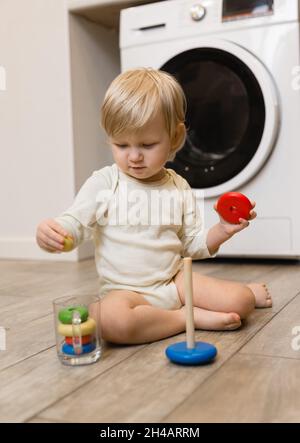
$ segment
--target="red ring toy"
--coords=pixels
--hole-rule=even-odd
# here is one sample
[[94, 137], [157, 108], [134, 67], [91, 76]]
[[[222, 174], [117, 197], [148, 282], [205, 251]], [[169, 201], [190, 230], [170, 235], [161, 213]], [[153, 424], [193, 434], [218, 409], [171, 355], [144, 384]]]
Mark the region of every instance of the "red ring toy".
[[248, 220], [250, 217], [250, 213], [252, 206], [250, 200], [244, 195], [240, 193], [236, 192], [229, 192], [224, 194], [218, 199], [217, 204], [217, 211], [221, 216], [224, 220], [232, 224], [239, 224], [239, 219], [242, 218]]
[[[92, 335], [81, 336], [82, 345], [87, 344], [91, 342], [92, 342], [92, 337], [93, 339]], [[73, 337], [65, 337], [65, 342], [68, 344], [72, 345], [73, 343]]]

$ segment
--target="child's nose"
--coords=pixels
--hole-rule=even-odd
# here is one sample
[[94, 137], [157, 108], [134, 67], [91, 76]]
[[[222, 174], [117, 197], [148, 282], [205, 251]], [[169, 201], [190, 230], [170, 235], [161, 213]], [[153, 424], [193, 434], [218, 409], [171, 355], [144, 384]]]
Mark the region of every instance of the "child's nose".
[[141, 159], [142, 159], [142, 153], [139, 148], [131, 148], [129, 155], [129, 159], [132, 161], [137, 161]]

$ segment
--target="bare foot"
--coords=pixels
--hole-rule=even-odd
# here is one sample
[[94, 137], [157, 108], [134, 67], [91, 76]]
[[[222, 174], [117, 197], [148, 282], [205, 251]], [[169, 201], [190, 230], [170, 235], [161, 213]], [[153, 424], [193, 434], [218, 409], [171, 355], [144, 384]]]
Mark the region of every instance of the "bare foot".
[[[241, 325], [241, 319], [237, 313], [227, 313], [211, 311], [196, 307], [194, 307], [194, 317], [195, 329], [216, 330], [233, 330], [239, 328]], [[184, 307], [181, 309], [185, 309], [185, 305]]]
[[251, 283], [247, 285], [252, 291], [255, 297], [255, 307], [258, 308], [268, 308], [272, 306], [272, 299], [267, 287], [264, 283]]

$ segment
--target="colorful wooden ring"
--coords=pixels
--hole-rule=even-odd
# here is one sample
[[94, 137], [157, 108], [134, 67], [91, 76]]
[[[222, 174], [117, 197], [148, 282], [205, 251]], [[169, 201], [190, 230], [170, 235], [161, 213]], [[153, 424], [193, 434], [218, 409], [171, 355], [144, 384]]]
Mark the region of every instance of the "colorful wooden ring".
[[[94, 333], [96, 329], [96, 323], [94, 319], [90, 317], [87, 320], [80, 325], [81, 336], [90, 335]], [[58, 333], [63, 336], [68, 337], [73, 337], [73, 330], [72, 325], [59, 323], [58, 326]]]
[[[94, 337], [91, 335], [81, 336], [81, 341], [82, 345], [86, 344], [91, 343]], [[65, 342], [68, 344], [73, 345], [73, 337], [65, 337]]]
[[248, 220], [250, 217], [250, 213], [252, 206], [250, 200], [244, 195], [240, 193], [236, 192], [229, 192], [224, 194], [218, 199], [217, 206], [217, 211], [226, 222], [233, 224], [238, 224], [240, 218]]
[[68, 236], [64, 238], [64, 242], [63, 249], [64, 252], [68, 252], [72, 250], [74, 246], [73, 238], [70, 236]]
[[88, 309], [84, 306], [71, 306], [66, 308], [59, 311], [58, 317], [61, 323], [66, 324], [72, 324], [72, 320], [73, 312], [75, 311], [79, 312], [81, 320], [81, 322], [85, 322], [87, 320], [88, 316]]
[[[64, 354], [73, 355], [78, 355], [75, 351], [72, 345], [70, 345], [66, 343], [64, 343], [62, 347], [62, 351]], [[89, 353], [93, 351], [96, 347], [95, 343], [90, 343], [82, 346], [82, 350], [81, 354]]]

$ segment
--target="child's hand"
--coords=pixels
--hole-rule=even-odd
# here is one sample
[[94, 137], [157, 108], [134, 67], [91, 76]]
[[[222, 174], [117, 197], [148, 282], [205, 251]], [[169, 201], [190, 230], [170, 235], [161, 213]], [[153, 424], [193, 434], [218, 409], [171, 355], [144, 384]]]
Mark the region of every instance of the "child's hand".
[[[249, 220], [248, 220], [241, 218], [239, 220], [239, 224], [231, 224], [227, 222], [218, 214], [220, 219], [220, 223], [223, 228], [225, 233], [230, 237], [248, 227], [250, 223], [250, 221], [257, 217], [257, 213], [253, 210], [256, 204], [255, 202], [251, 200], [252, 209], [251, 210], [249, 214]], [[215, 203], [214, 208], [217, 213], [217, 203]]]
[[48, 219], [43, 221], [38, 225], [37, 229], [36, 238], [37, 242], [40, 247], [48, 252], [59, 253], [63, 251], [64, 247], [64, 239], [68, 236], [72, 237], [66, 230], [53, 219]]

